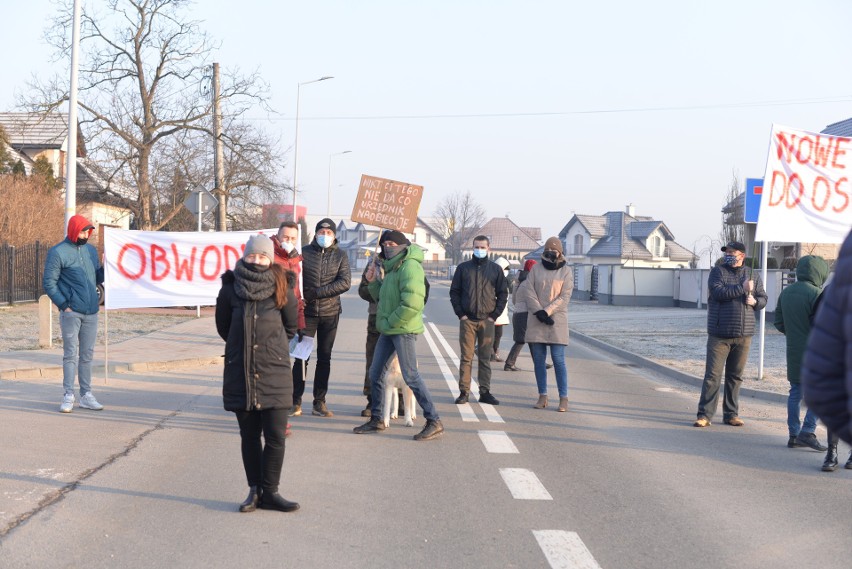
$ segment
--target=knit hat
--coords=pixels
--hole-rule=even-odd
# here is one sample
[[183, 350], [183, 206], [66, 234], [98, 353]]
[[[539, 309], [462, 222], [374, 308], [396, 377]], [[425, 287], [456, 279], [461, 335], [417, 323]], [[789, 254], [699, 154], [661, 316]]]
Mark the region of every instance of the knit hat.
[[546, 240], [544, 247], [544, 250], [556, 250], [559, 254], [563, 254], [563, 249], [562, 242], [556, 237], [551, 237]]
[[387, 230], [381, 235], [379, 243], [383, 243], [386, 241], [392, 241], [398, 245], [410, 245], [409, 239], [402, 233], [398, 231], [394, 230]]
[[317, 223], [315, 230], [317, 232], [322, 229], [330, 229], [336, 236], [336, 224], [329, 218], [324, 218]]
[[246, 244], [243, 256], [245, 258], [251, 254], [265, 255], [270, 261], [274, 261], [274, 248], [273, 243], [270, 238], [262, 234], [260, 234], [251, 236]]
[[536, 260], [532, 259], [528, 259], [524, 264], [523, 269], [524, 271], [529, 272], [536, 263]]

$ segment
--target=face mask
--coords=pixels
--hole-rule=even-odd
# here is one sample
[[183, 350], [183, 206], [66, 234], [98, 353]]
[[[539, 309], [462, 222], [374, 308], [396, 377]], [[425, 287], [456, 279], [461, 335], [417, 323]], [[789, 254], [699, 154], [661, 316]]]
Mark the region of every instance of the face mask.
[[476, 258], [481, 259], [486, 257], [487, 255], [487, 250], [483, 249], [473, 249], [473, 254]]
[[334, 238], [333, 236], [323, 235], [318, 235], [316, 238], [318, 245], [322, 248], [326, 248], [333, 244]]
[[509, 273], [508, 269], [503, 271], [505, 277], [508, 277]]
[[254, 272], [264, 272], [269, 269], [271, 265], [262, 265], [255, 263], [249, 263], [244, 261], [243, 263], [246, 268]]
[[406, 246], [404, 245], [399, 245], [395, 246], [383, 246], [382, 248], [385, 259], [391, 259], [398, 255]]
[[725, 255], [724, 260], [724, 264], [730, 267], [732, 267], [737, 264], [737, 260], [736, 256], [732, 255]]
[[281, 247], [285, 252], [289, 254], [294, 248], [294, 244], [288, 241], [289, 242], [280, 242]]
[[558, 253], [557, 252], [552, 250], [547, 250], [549, 251], [545, 251], [542, 255], [543, 258], [554, 262], [556, 261], [558, 257]]
[[86, 244], [88, 240], [88, 238], [78, 238], [76, 241], [76, 245], [78, 246], [82, 246]]

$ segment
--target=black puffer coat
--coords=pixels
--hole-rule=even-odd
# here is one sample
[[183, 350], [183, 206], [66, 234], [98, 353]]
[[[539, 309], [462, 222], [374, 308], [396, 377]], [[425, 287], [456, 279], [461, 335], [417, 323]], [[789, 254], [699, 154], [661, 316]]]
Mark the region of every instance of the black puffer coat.
[[[766, 307], [768, 298], [758, 271], [744, 266], [733, 268], [726, 266], [716, 266], [711, 269], [708, 285], [709, 290], [707, 331], [709, 335], [724, 338], [737, 338], [755, 335], [755, 312]], [[748, 279], [753, 279], [755, 286], [753, 295], [758, 304], [752, 306], [745, 305], [746, 293], [743, 285]]]
[[809, 337], [802, 370], [802, 385], [805, 402], [819, 417], [830, 431], [835, 433], [846, 442], [852, 444], [852, 232], [845, 241], [835, 268], [835, 278], [825, 290]]
[[293, 383], [289, 350], [289, 340], [296, 334], [298, 321], [298, 304], [293, 291], [294, 279], [289, 279], [286, 306], [281, 309], [276, 308], [274, 296], [258, 301], [243, 300], [236, 295], [234, 287], [235, 275], [230, 270], [222, 275], [222, 286], [216, 302], [215, 319], [218, 333], [226, 342], [223, 381], [223, 394], [224, 408], [229, 411], [245, 411], [267, 409], [289, 409], [292, 405]]
[[482, 259], [475, 258], [459, 264], [453, 276], [450, 292], [451, 304], [456, 315], [460, 318], [466, 315], [469, 319], [479, 321], [490, 317], [496, 321], [506, 306], [508, 299], [508, 282], [500, 266], [486, 258]]
[[346, 253], [339, 249], [336, 241], [326, 249], [321, 248], [314, 239], [302, 252], [302, 268], [303, 298], [305, 303], [304, 316], [316, 317], [333, 316], [341, 312], [341, 303], [339, 297], [351, 288], [351, 276], [350, 267]]

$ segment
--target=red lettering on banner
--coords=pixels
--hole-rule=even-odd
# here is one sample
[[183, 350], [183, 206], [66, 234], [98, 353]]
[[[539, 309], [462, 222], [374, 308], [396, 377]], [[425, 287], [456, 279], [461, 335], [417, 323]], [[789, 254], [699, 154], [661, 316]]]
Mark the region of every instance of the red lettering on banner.
[[193, 280], [193, 272], [197, 247], [192, 247], [190, 258], [187, 260], [186, 258], [182, 259], [180, 257], [176, 245], [173, 243], [171, 247], [174, 257], [175, 275], [177, 280], [181, 280], [183, 274], [186, 274], [186, 280], [191, 281]]
[[767, 205], [771, 207], [777, 207], [783, 203], [788, 209], [792, 209], [800, 205], [804, 197], [808, 198], [816, 211], [822, 212], [839, 199], [843, 203], [831, 206], [834, 212], [839, 213], [846, 210], [850, 202], [849, 179], [845, 177], [841, 178], [835, 182], [833, 188], [829, 179], [819, 175], [814, 179], [813, 186], [809, 188], [804, 188], [800, 177], [796, 172], [788, 179], [782, 171], [775, 170], [772, 174]]
[[[171, 265], [166, 256], [166, 250], [162, 247], [153, 243], [151, 246], [151, 277], [153, 281], [160, 281], [167, 277], [171, 269]], [[165, 266], [164, 267], [161, 274], [157, 274], [158, 262]]]
[[[777, 152], [777, 157], [780, 161], [784, 155], [784, 159], [787, 163], [791, 163], [791, 155], [793, 144], [788, 143], [786, 137], [785, 133], [779, 131], [776, 135], [777, 142], [776, 146]], [[795, 135], [793, 137], [795, 140]]]
[[[797, 206], [800, 202], [804, 191], [800, 177], [797, 172], [790, 176], [788, 181], [785, 185], [785, 204], [788, 209], [791, 209]], [[791, 204], [790, 199], [793, 193], [793, 187], [794, 181], [798, 182], [799, 192], [795, 200]]]
[[843, 191], [840, 187], [841, 184], [848, 184], [849, 182], [848, 178], [844, 177], [838, 180], [835, 184], [835, 193], [843, 197], [843, 205], [839, 207], [837, 206], [832, 207], [834, 212], [839, 213], [847, 209], [850, 199], [849, 193], [847, 191]]
[[[827, 179], [822, 176], [818, 176], [815, 180], [813, 190], [811, 197], [811, 201], [815, 209], [820, 212], [825, 210], [831, 197], [831, 188]], [[821, 205], [817, 203], [817, 194], [820, 193], [820, 186], [823, 185], [825, 195]]]
[[[222, 273], [222, 253], [216, 246], [206, 246], [201, 255], [199, 274], [204, 279], [210, 281], [214, 280]], [[208, 275], [205, 271], [206, 260], [208, 254], [215, 254], [216, 258], [216, 264], [214, 272]]]
[[[139, 246], [131, 243], [123, 245], [118, 255], [117, 262], [117, 267], [120, 273], [129, 280], [137, 280], [144, 274], [146, 266], [146, 258], [144, 250]], [[132, 250], [136, 252], [139, 258], [140, 264], [140, 268], [138, 273], [132, 274], [127, 271], [124, 266], [124, 260], [125, 254], [128, 250]]]
[[[239, 251], [235, 246], [225, 245], [224, 248], [224, 260], [226, 269], [234, 267], [236, 263], [242, 256], [243, 252], [245, 248], [245, 244], [242, 244]], [[233, 258], [233, 262], [229, 259]]]
[[818, 136], [813, 139], [807, 136], [801, 138], [794, 134], [788, 138], [786, 133], [779, 131], [776, 135], [776, 155], [778, 159], [782, 159], [789, 164], [794, 159], [801, 164], [811, 163], [819, 167], [828, 167], [830, 157], [830, 168], [846, 169], [846, 165], [841, 160], [847, 151], [841, 146], [849, 143], [852, 139], [847, 137], [827, 137], [827, 140]]
[[852, 139], [845, 137], [837, 137], [835, 141], [834, 151], [832, 161], [832, 167], [837, 168], [845, 169], [846, 168], [845, 164], [838, 163], [838, 157], [846, 155], [846, 150], [841, 150], [840, 148], [841, 144], [845, 144], [849, 143]]
[[[775, 170], [772, 175], [769, 192], [768, 206], [774, 207], [780, 204], [784, 199], [787, 190], [786, 183], [786, 177], [782, 172]], [[777, 199], [774, 199], [776, 186], [776, 180], [780, 177], [782, 183], [781, 192]]]

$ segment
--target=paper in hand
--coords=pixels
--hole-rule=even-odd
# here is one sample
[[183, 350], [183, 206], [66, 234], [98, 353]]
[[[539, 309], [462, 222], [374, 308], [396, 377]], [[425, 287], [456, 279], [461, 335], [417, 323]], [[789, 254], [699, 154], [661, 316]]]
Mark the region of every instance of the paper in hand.
[[314, 338], [306, 335], [303, 336], [301, 342], [299, 339], [298, 334], [290, 340], [289, 347], [290, 355], [291, 359], [298, 359], [307, 360], [310, 356], [312, 352], [314, 344]]

